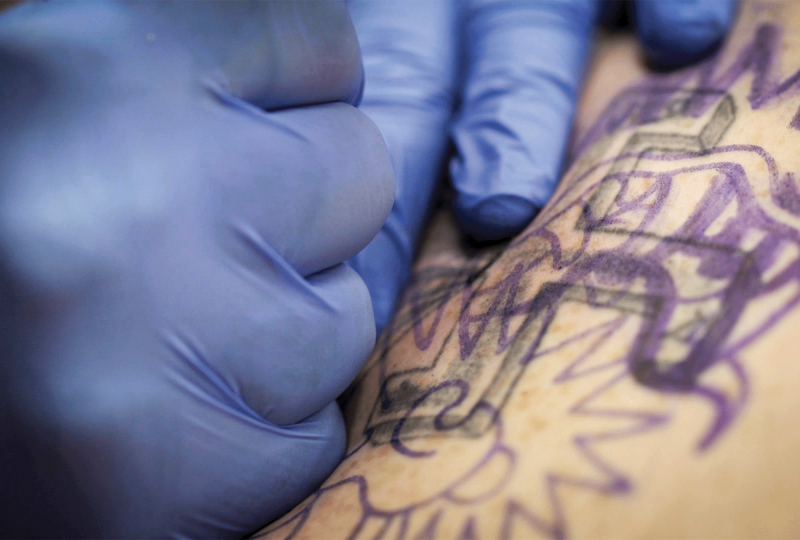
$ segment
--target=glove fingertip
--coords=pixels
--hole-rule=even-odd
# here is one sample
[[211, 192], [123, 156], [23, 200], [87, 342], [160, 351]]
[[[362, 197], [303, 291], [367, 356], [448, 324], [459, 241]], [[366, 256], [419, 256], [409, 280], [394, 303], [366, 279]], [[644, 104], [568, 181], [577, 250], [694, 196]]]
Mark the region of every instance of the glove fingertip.
[[499, 194], [489, 197], [475, 204], [466, 203], [464, 195], [457, 197], [455, 207], [456, 215], [460, 222], [462, 229], [469, 237], [480, 242], [496, 241], [508, 238], [519, 232], [528, 225], [540, 209], [533, 203], [517, 195]]
[[700, 3], [678, 0], [673, 2], [640, 2], [636, 4], [639, 35], [648, 58], [654, 65], [665, 68], [678, 67], [700, 59], [716, 49], [733, 23], [737, 4], [732, 0], [710, 0]]

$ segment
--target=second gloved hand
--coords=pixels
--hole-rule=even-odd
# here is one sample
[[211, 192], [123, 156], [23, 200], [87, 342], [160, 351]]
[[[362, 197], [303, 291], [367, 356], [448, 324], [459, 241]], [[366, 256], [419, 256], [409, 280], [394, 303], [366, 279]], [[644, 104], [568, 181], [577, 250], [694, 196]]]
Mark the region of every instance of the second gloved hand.
[[375, 330], [369, 293], [356, 273], [341, 263], [371, 241], [389, 212], [394, 189], [386, 148], [375, 126], [350, 104], [338, 103], [265, 112], [261, 109], [358, 99], [361, 85], [360, 57], [348, 15], [340, 2], [264, 3], [55, 3], [23, 5], [0, 17], [0, 126], [5, 137], [0, 152], [0, 280], [3, 318], [0, 415], [0, 473], [3, 477], [2, 534], [13, 536], [239, 537], [287, 511], [323, 481], [340, 460], [344, 450], [344, 427], [335, 399], [354, 378], [373, 346]]
[[[361, 109], [375, 121], [387, 141], [396, 175], [397, 197], [390, 216], [377, 238], [351, 261], [370, 287], [379, 329], [389, 321], [398, 293], [402, 290], [446, 155], [448, 136], [456, 147], [448, 167], [455, 192], [455, 210], [463, 230], [478, 241], [505, 240], [525, 227], [550, 198], [560, 176], [573, 117], [599, 11], [606, 5], [602, 0], [471, 0], [386, 2], [381, 0], [350, 0], [350, 8], [363, 51], [366, 80]], [[634, 3], [638, 35], [649, 57], [661, 65], [678, 66], [697, 59], [719, 43], [732, 23], [736, 9], [736, 0], [642, 0]]]

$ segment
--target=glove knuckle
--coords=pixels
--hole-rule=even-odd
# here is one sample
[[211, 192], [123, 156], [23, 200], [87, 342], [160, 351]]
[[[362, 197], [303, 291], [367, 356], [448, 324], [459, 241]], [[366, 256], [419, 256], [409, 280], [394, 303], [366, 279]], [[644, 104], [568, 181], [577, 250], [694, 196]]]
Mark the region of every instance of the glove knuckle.
[[[318, 311], [316, 320], [307, 325], [306, 343], [320, 352], [311, 356], [330, 358], [326, 365], [311, 366], [311, 371], [328, 376], [305, 377], [298, 382], [304, 395], [312, 395], [327, 386], [332, 398], [343, 390], [357, 374], [370, 352], [374, 344], [374, 322], [370, 297], [363, 280], [351, 269], [344, 265], [328, 270], [327, 282], [322, 287], [326, 308]], [[319, 276], [311, 279], [318, 282]]]
[[266, 378], [262, 372], [264, 362], [240, 361], [241, 355], [229, 366], [238, 380], [237, 385], [245, 401], [257, 414], [279, 425], [291, 424], [319, 410], [338, 396], [356, 376], [374, 344], [374, 324], [369, 297], [363, 282], [344, 264], [308, 277], [309, 285], [297, 296], [291, 294], [280, 304], [284, 307], [271, 318], [270, 326], [252, 329], [257, 352], [271, 349], [268, 363], [271, 367]]

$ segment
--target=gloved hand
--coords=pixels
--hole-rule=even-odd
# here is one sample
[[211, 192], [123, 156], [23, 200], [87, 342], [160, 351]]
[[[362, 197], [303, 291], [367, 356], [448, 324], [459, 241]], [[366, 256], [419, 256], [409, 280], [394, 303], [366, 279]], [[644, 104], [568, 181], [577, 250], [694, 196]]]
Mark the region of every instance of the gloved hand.
[[[446, 156], [446, 139], [450, 134], [457, 150], [448, 167], [456, 193], [455, 210], [464, 231], [477, 240], [499, 240], [513, 235], [529, 223], [550, 197], [558, 180], [595, 22], [603, 3], [599, 0], [452, 0], [448, 2], [351, 0], [350, 8], [362, 48], [366, 80], [361, 109], [375, 121], [387, 142], [395, 171], [397, 194], [391, 215], [376, 239], [350, 262], [364, 278], [372, 296], [379, 330], [389, 320], [397, 296], [407, 278], [415, 246]], [[717, 45], [733, 22], [736, 0], [642, 0], [635, 2], [635, 17], [641, 42], [650, 58], [661, 65], [676, 66], [698, 59]], [[454, 124], [449, 124], [454, 104], [460, 104]], [[457, 64], [463, 73], [454, 72]]]
[[394, 189], [390, 163], [381, 135], [363, 113], [344, 103], [285, 108], [324, 102], [357, 102], [362, 81], [359, 51], [349, 16], [342, 2], [72, 2], [23, 5], [0, 16], [0, 179], [0, 304], [2, 308], [0, 420], [1, 534], [12, 537], [239, 537], [290, 509], [325, 479], [342, 458], [345, 440], [342, 418], [334, 400], [354, 378], [373, 346], [375, 329], [370, 299], [361, 278], [341, 261], [360, 251], [374, 236], [390, 211]]

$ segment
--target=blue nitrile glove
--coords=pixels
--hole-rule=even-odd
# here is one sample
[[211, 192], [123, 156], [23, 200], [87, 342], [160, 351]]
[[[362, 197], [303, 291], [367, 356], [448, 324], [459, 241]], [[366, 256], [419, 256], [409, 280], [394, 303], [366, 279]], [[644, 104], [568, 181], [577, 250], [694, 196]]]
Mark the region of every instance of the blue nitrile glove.
[[390, 153], [396, 181], [396, 197], [390, 215], [377, 237], [361, 252], [349, 261], [365, 280], [372, 298], [379, 333], [392, 314], [397, 296], [407, 280], [418, 240], [441, 174], [443, 161], [446, 155], [457, 71], [457, 1], [421, 0], [386, 1], [380, 0], [351, 0], [348, 4], [361, 46], [365, 75], [365, 86], [360, 108], [374, 121], [383, 135]]
[[[395, 170], [397, 197], [390, 218], [376, 239], [350, 263], [362, 274], [372, 294], [378, 327], [386, 323], [405, 280], [424, 216], [445, 157], [445, 138], [450, 133], [457, 151], [449, 166], [456, 193], [455, 209], [464, 231], [479, 241], [506, 239], [528, 224], [550, 197], [558, 180], [595, 22], [604, 2], [593, 0], [452, 0], [448, 2], [388, 2], [380, 0], [352, 0], [349, 5], [362, 48], [366, 81], [362, 108], [376, 123], [386, 139]], [[634, 6], [640, 39], [651, 58], [661, 65], [676, 65], [697, 59], [717, 45], [733, 21], [736, 0], [640, 0]], [[453, 102], [462, 104], [453, 127], [449, 123]], [[458, 64], [465, 68], [455, 85], [454, 67]]]
[[343, 2], [74, 2], [21, 5], [0, 17], [0, 298], [2, 308], [0, 420], [1, 537], [239, 537], [287, 511], [323, 481], [343, 457], [345, 428], [334, 400], [354, 378], [373, 346], [375, 328], [369, 294], [358, 274], [340, 262], [360, 251], [374, 236], [390, 211], [394, 189], [389, 159], [379, 132], [363, 113], [344, 102], [287, 109], [291, 105], [357, 101], [363, 79], [357, 41]]

